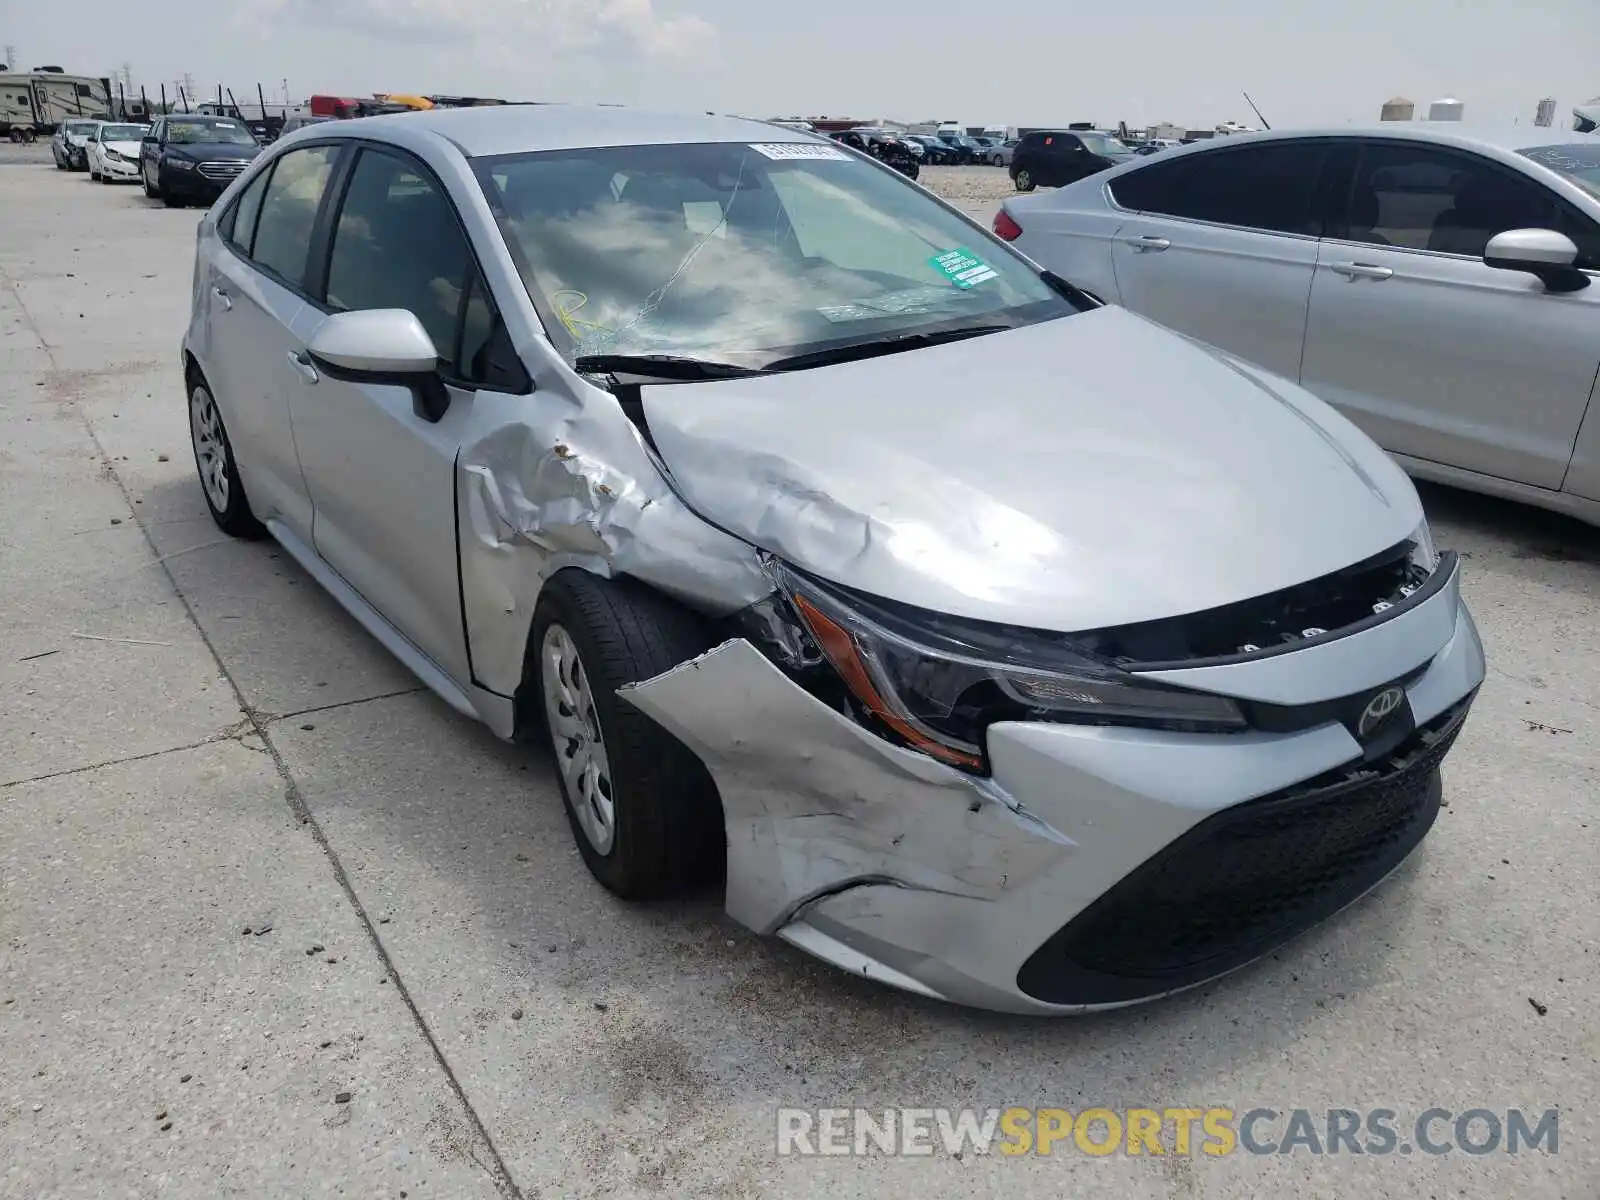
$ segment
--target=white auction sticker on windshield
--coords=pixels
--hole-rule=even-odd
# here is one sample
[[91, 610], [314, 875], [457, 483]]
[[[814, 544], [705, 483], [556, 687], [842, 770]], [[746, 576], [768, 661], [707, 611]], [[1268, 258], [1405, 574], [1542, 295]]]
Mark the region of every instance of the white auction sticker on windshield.
[[749, 148], [770, 159], [777, 160], [849, 160], [849, 154], [838, 147], [826, 144], [805, 142], [801, 143], [752, 144]]

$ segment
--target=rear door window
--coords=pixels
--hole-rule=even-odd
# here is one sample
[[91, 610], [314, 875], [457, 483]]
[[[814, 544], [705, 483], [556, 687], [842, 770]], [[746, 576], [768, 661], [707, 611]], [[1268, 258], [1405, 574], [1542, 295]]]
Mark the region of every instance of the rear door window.
[[1143, 167], [1111, 182], [1112, 195], [1121, 206], [1142, 212], [1274, 232], [1318, 236], [1322, 230], [1312, 211], [1312, 200], [1327, 144], [1314, 141], [1287, 142], [1207, 151]]
[[308, 255], [313, 227], [339, 148], [333, 145], [322, 145], [289, 152], [276, 161], [262, 198], [251, 254], [255, 262], [297, 289], [304, 289]]
[[266, 188], [272, 171], [270, 167], [254, 180], [232, 206], [219, 224], [219, 231], [227, 241], [247, 257], [251, 255], [256, 231], [257, 222]]

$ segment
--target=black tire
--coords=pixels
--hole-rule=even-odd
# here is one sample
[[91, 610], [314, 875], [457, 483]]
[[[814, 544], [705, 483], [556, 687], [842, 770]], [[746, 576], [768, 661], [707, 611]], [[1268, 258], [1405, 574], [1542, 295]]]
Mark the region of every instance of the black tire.
[[[576, 568], [559, 571], [543, 588], [536, 608], [527, 659], [525, 686], [536, 700], [537, 735], [549, 740], [570, 826], [585, 863], [601, 885], [626, 900], [644, 900], [673, 894], [720, 878], [724, 858], [725, 836], [715, 785], [697, 755], [615, 692], [619, 686], [653, 677], [705, 651], [711, 645], [701, 621], [688, 610], [632, 580], [604, 580]], [[570, 790], [561, 756], [571, 762], [577, 738], [562, 744], [547, 711], [546, 675], [551, 669], [547, 648], [552, 629], [564, 632], [575, 648], [593, 712], [579, 715], [592, 731], [596, 722], [607, 768], [612, 833], [603, 850], [585, 829], [574, 806], [585, 802]]]
[[1013, 179], [1017, 192], [1032, 192], [1036, 186], [1036, 182], [1030, 170], [1023, 168], [1014, 172]]
[[997, 154], [992, 155], [990, 161], [993, 166], [998, 167], [1005, 166], [1003, 156], [997, 153]]
[[150, 199], [156, 199], [160, 198], [160, 194], [157, 189], [152, 187], [148, 180], [147, 176], [141, 167], [140, 180], [146, 197]]
[[[188, 379], [191, 444], [205, 502], [216, 525], [230, 536], [250, 540], [262, 538], [268, 533], [251, 509], [221, 414], [207, 382], [196, 370], [191, 372]], [[201, 422], [196, 412], [202, 393], [215, 417], [215, 449], [202, 450]], [[206, 478], [211, 470], [219, 470], [226, 487], [218, 488]], [[214, 454], [220, 454], [220, 467], [211, 466]]]

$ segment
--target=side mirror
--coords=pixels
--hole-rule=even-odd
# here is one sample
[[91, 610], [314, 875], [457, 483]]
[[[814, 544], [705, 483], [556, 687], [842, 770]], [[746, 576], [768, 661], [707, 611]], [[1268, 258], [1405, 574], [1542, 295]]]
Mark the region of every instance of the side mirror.
[[353, 382], [407, 387], [412, 393], [415, 413], [423, 419], [434, 423], [442, 419], [449, 405], [449, 394], [438, 371], [438, 352], [429, 334], [414, 314], [405, 309], [378, 309], [330, 314], [316, 330], [306, 349], [314, 364], [332, 378]]
[[1483, 257], [1485, 264], [1493, 268], [1527, 272], [1538, 278], [1550, 292], [1563, 293], [1581, 290], [1589, 285], [1589, 277], [1574, 265], [1578, 256], [1577, 246], [1568, 236], [1552, 230], [1535, 228], [1525, 228], [1506, 231], [1496, 235], [1487, 242]]

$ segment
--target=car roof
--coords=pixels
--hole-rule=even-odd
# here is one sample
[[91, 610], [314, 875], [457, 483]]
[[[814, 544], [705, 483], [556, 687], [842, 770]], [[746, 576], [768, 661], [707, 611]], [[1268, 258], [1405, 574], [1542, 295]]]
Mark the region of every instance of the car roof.
[[778, 127], [763, 121], [707, 113], [681, 114], [600, 105], [510, 104], [389, 114], [340, 122], [340, 133], [355, 137], [386, 134], [392, 130], [424, 130], [449, 140], [467, 157], [552, 150], [639, 145], [660, 145], [715, 142], [761, 143], [827, 140], [806, 131]]
[[1185, 151], [1227, 145], [1316, 137], [1389, 138], [1435, 142], [1461, 146], [1490, 147], [1513, 152], [1532, 147], [1565, 144], [1600, 145], [1600, 134], [1587, 134], [1568, 129], [1527, 125], [1471, 124], [1458, 121], [1417, 121], [1262, 131], [1227, 135], [1199, 141]]

